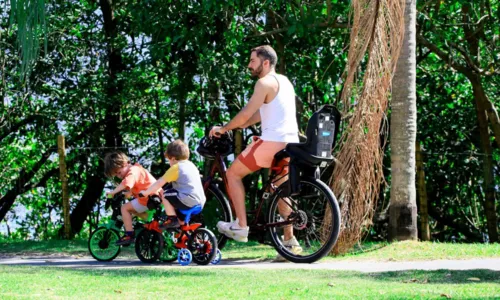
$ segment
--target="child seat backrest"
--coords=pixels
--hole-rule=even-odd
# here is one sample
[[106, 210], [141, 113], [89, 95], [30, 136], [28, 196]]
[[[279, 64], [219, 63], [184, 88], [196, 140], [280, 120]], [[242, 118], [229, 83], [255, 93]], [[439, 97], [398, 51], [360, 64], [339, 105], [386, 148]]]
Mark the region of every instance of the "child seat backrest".
[[340, 123], [341, 115], [337, 108], [332, 105], [325, 105], [315, 112], [314, 112], [308, 122], [306, 133], [307, 140], [304, 146], [304, 150], [313, 155], [318, 157], [327, 158], [331, 157], [331, 153], [336, 141], [336, 137]]

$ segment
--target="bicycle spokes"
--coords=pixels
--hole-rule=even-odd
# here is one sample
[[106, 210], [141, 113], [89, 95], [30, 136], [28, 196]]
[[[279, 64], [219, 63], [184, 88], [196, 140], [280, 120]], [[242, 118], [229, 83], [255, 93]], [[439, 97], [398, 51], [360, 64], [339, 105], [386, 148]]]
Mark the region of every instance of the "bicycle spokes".
[[294, 196], [281, 199], [275, 199], [270, 208], [271, 209], [269, 223], [279, 223], [270, 229], [273, 237], [273, 242], [283, 251], [291, 257], [299, 259], [310, 257], [306, 260], [315, 261], [327, 253], [333, 246], [332, 239], [336, 239], [338, 233], [334, 227], [334, 209], [333, 205], [337, 205], [332, 200], [333, 194], [329, 193], [326, 189], [315, 182], [303, 181], [301, 184], [300, 194]]

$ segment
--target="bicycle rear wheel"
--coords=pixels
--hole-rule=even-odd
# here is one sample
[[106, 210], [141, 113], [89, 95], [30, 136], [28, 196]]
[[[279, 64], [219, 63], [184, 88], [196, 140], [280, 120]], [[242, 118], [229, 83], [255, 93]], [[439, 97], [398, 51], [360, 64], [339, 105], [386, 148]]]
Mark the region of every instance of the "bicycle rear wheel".
[[193, 232], [189, 238], [188, 243], [188, 248], [192, 254], [192, 259], [199, 265], [206, 265], [210, 263], [214, 258], [217, 253], [217, 242], [215, 236], [211, 231], [204, 228], [198, 228]]
[[218, 230], [216, 226], [218, 221], [231, 222], [232, 220], [232, 216], [230, 206], [228, 202], [219, 188], [212, 184], [211, 184], [205, 192], [206, 198], [206, 202], [201, 213], [202, 214], [192, 216], [191, 223], [200, 223], [206, 228], [215, 234], [218, 244], [218, 248], [221, 249], [225, 246], [228, 238], [223, 234], [218, 232]]
[[[311, 263], [320, 259], [330, 252], [336, 243], [339, 234], [340, 224], [340, 210], [336, 199], [333, 193], [328, 186], [319, 180], [312, 178], [303, 178], [300, 183], [300, 193], [295, 196], [285, 198], [286, 200], [279, 198], [279, 191], [273, 195], [269, 211], [268, 222], [273, 223], [282, 222], [286, 220], [279, 214], [278, 204], [287, 208], [291, 207], [291, 213], [286, 219], [292, 221], [293, 224], [273, 227], [269, 227], [272, 242], [278, 253], [288, 260], [297, 263]], [[293, 246], [284, 242], [284, 229], [293, 227], [293, 233], [298, 243], [295, 242]]]

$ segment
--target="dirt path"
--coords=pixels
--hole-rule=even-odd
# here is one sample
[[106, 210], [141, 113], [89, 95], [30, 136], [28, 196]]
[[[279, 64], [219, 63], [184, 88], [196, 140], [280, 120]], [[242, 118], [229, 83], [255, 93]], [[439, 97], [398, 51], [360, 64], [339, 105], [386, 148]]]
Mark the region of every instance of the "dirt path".
[[[500, 271], [500, 258], [490, 258], [486, 259], [452, 260], [416, 261], [391, 261], [387, 262], [373, 261], [330, 261], [322, 261], [312, 264], [305, 264], [281, 263], [268, 261], [256, 260], [223, 259], [218, 265], [210, 265], [209, 268], [240, 268], [263, 269], [312, 269], [335, 270], [346, 270], [364, 272], [380, 272], [414, 270], [437, 270], [441, 269], [456, 270], [486, 269], [496, 271]], [[80, 258], [76, 257], [32, 256], [26, 256], [24, 257], [6, 257], [0, 258], [0, 265], [11, 265], [20, 266], [25, 265], [46, 267], [83, 268], [101, 268], [106, 269], [129, 268], [186, 268], [176, 263], [168, 263], [146, 264], [142, 263], [137, 259], [132, 259], [118, 258], [111, 262], [99, 262], [89, 257], [84, 257]], [[198, 266], [193, 263], [187, 267], [204, 268], [208, 266]]]

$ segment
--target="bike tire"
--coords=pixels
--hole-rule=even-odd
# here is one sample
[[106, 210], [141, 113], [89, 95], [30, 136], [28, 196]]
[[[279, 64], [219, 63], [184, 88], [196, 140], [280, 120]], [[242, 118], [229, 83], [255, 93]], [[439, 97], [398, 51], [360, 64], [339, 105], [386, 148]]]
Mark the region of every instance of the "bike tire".
[[227, 242], [228, 238], [223, 234], [218, 232], [218, 230], [216, 226], [218, 221], [231, 222], [232, 220], [232, 215], [231, 208], [228, 201], [224, 195], [219, 188], [215, 184], [211, 184], [205, 192], [206, 198], [206, 202], [202, 211], [201, 214], [192, 216], [192, 220], [191, 223], [201, 223], [202, 226], [215, 233], [215, 236], [217, 240], [219, 249], [223, 249]]
[[188, 240], [188, 248], [192, 254], [192, 260], [199, 265], [208, 265], [215, 257], [217, 253], [217, 241], [215, 235], [209, 230], [205, 228], [198, 228], [191, 234]]
[[[320, 259], [329, 253], [333, 248], [338, 238], [340, 227], [340, 211], [337, 200], [329, 187], [320, 180], [312, 178], [303, 178], [300, 182], [300, 191], [298, 195], [286, 198], [291, 198], [298, 202], [298, 210], [305, 213], [307, 221], [303, 229], [294, 229], [294, 234], [299, 242], [302, 253], [297, 253], [287, 250], [281, 238], [281, 232], [282, 228], [276, 227], [269, 227], [269, 231], [272, 243], [277, 252], [286, 259], [295, 263], [312, 263]], [[278, 211], [278, 204], [280, 200], [280, 189], [272, 195], [272, 200], [269, 207], [268, 222], [273, 223], [283, 220]], [[314, 211], [316, 204], [312, 205], [309, 199], [320, 198], [324, 199], [325, 212], [315, 214]], [[319, 242], [324, 244], [318, 245], [316, 249], [312, 249], [311, 237], [316, 238]], [[315, 221], [317, 219], [328, 222], [329, 226], [322, 223], [318, 226]], [[305, 207], [309, 204], [313, 207], [310, 209]], [[317, 192], [311, 193], [313, 187]], [[329, 220], [325, 217], [331, 213]], [[321, 204], [316, 208], [321, 210]], [[321, 230], [319, 234], [314, 231]], [[285, 181], [284, 185], [289, 183]]]
[[88, 241], [88, 249], [92, 257], [97, 260], [105, 262], [114, 260], [121, 252], [121, 246], [115, 245], [115, 242], [120, 239], [119, 232], [113, 229], [109, 229], [105, 227], [99, 227], [90, 234]]
[[154, 263], [159, 259], [162, 254], [163, 250], [164, 242], [162, 233], [152, 230], [147, 230], [145, 229], [140, 232], [136, 238], [135, 243], [135, 251], [137, 256], [142, 262], [147, 263]]

